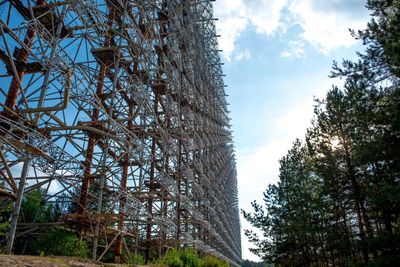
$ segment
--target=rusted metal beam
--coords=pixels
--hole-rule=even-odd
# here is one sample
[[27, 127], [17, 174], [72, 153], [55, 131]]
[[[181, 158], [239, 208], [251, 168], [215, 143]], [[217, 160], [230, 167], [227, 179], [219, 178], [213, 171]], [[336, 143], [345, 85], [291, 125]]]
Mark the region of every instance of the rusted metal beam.
[[[94, 153], [94, 149], [96, 141], [96, 136], [92, 134], [89, 134], [88, 139], [88, 143], [84, 165], [84, 170], [82, 186], [81, 190], [79, 204], [80, 202], [80, 209], [79, 213], [86, 214], [87, 199], [90, 185], [90, 181], [91, 167]], [[97, 83], [96, 96], [100, 96], [103, 91], [104, 81], [106, 73], [106, 65], [101, 63]], [[99, 118], [99, 109], [94, 107], [91, 118], [93, 123], [97, 123]], [[107, 31], [104, 43], [104, 47], [109, 47], [111, 43], [112, 35], [110, 31]], [[109, 19], [108, 24], [111, 28], [113, 21], [114, 13], [112, 10], [109, 15]], [[80, 228], [79, 235], [83, 236], [83, 228]]]
[[[20, 81], [21, 83], [26, 72], [22, 71], [18, 71], [17, 74], [18, 78], [14, 76], [11, 82], [6, 98], [5, 102], [5, 106], [9, 107], [11, 109], [15, 109], [16, 103], [21, 90], [21, 86]], [[20, 61], [25, 64], [27, 64], [28, 59], [33, 42], [33, 40], [36, 34], [35, 30], [31, 27], [29, 27], [26, 34], [24, 41], [24, 44], [29, 48], [27, 49], [23, 48], [19, 49], [17, 54], [16, 56], [16, 60]], [[4, 115], [8, 114], [5, 110]]]

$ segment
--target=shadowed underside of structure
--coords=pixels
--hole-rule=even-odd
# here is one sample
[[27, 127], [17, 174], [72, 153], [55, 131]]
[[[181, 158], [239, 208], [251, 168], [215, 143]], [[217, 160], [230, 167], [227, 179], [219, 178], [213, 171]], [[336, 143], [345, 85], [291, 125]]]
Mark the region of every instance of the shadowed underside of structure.
[[[14, 205], [6, 252], [12, 253], [15, 238], [30, 240], [53, 226], [62, 226], [76, 231], [77, 235], [90, 241], [92, 245], [93, 258], [99, 260], [108, 251], [113, 251], [118, 259], [123, 251], [141, 253], [148, 259], [158, 257], [172, 247], [190, 246], [228, 260], [235, 265], [240, 262], [241, 255], [236, 173], [226, 98], [210, 0], [164, 0], [50, 1], [9, 0], [0, 2], [0, 128], [0, 207]], [[42, 203], [54, 203], [61, 215], [48, 222], [25, 222], [20, 213], [21, 203], [26, 195], [40, 188]]]

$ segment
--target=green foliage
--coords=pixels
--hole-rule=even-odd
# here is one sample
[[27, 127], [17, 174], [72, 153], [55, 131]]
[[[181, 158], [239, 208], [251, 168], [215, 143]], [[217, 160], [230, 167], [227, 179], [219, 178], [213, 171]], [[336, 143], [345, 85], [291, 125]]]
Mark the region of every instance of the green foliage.
[[25, 195], [21, 205], [21, 215], [20, 219], [24, 222], [46, 222], [50, 221], [51, 217], [51, 212], [52, 206], [49, 204], [42, 203], [42, 194], [41, 190], [37, 189], [32, 191]]
[[7, 241], [8, 233], [10, 227], [10, 223], [8, 222], [3, 222], [5, 223], [0, 223], [0, 253], [4, 253], [5, 251]]
[[242, 211], [243, 215], [251, 224], [262, 232], [262, 237], [251, 231], [244, 231], [250, 241], [257, 246], [252, 251], [269, 262], [274, 262], [281, 266], [399, 266], [400, 244], [400, 62], [400, 1], [368, 0], [367, 5], [374, 17], [368, 25], [366, 30], [353, 34], [364, 41], [367, 51], [358, 54], [360, 59], [356, 62], [345, 60], [340, 68], [336, 62], [333, 67], [332, 76], [345, 78], [343, 88], [333, 87], [322, 100], [317, 100], [314, 119], [311, 126], [307, 131], [305, 142], [296, 140], [286, 156], [281, 159], [279, 181], [276, 185], [269, 185], [264, 195], [263, 203], [252, 202], [253, 212]]
[[20, 221], [27, 223], [36, 222], [40, 223], [49, 222], [55, 222], [61, 220], [61, 215], [60, 210], [58, 204], [45, 203], [43, 200], [44, 193], [42, 189], [35, 189], [24, 196], [21, 206], [21, 212]]
[[7, 240], [10, 224], [8, 219], [11, 215], [13, 208], [13, 206], [11, 202], [10, 204], [9, 204], [5, 206], [0, 209], [0, 253], [2, 253], [5, 251]]
[[[194, 249], [188, 248], [183, 249], [170, 249], [162, 259], [158, 262], [151, 264], [151, 266], [155, 266], [159, 267], [160, 264], [165, 265], [171, 267], [228, 267], [230, 266], [227, 262], [216, 257], [211, 255], [207, 255], [201, 259], [198, 254]], [[163, 267], [165, 266], [160, 266]]]
[[241, 264], [241, 267], [266, 267], [266, 263], [264, 262], [255, 262], [248, 260], [243, 260]]
[[52, 255], [57, 256], [77, 256], [86, 258], [90, 256], [89, 249], [87, 243], [83, 240], [79, 240], [75, 235], [69, 231], [56, 229], [49, 232], [39, 237], [36, 243], [35, 247], [38, 254]]
[[200, 267], [200, 263], [201, 263], [196, 251], [195, 251], [192, 249], [187, 248], [185, 249], [180, 251], [180, 258], [183, 264], [183, 267]]
[[168, 265], [164, 264], [164, 263], [156, 261], [148, 263], [147, 262], [147, 266], [154, 267], [168, 267]]
[[101, 262], [106, 263], [114, 263], [115, 261], [115, 253], [112, 251], [107, 251], [101, 259]]
[[145, 264], [145, 260], [143, 256], [141, 254], [137, 253], [132, 253], [132, 254], [128, 256], [129, 255], [123, 254], [124, 262], [129, 264], [138, 265], [143, 265]]
[[206, 255], [201, 261], [201, 266], [204, 267], [230, 267], [229, 263], [216, 257], [212, 255]]
[[163, 258], [162, 263], [167, 265], [170, 267], [183, 267], [183, 263], [180, 257], [181, 255], [180, 251], [176, 249], [170, 249]]

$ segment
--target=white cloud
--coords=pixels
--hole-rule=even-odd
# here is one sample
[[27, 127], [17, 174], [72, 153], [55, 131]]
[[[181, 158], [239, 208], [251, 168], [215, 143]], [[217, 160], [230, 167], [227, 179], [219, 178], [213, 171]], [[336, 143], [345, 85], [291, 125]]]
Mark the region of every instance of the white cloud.
[[217, 32], [222, 35], [219, 41], [219, 45], [223, 52], [224, 57], [228, 62], [231, 60], [231, 56], [236, 47], [236, 41], [243, 32], [251, 25], [255, 26], [257, 33], [271, 35], [279, 28], [283, 29], [284, 25], [280, 21], [280, 13], [288, 0], [219, 0], [215, 2], [214, 9], [214, 16], [218, 18], [217, 27]]
[[283, 8], [288, 4], [288, 0], [247, 0], [245, 5], [246, 9], [246, 13], [251, 24], [255, 26], [257, 33], [265, 34], [270, 35], [275, 33], [277, 29], [285, 30], [285, 26], [281, 20], [282, 12]]
[[214, 7], [214, 16], [219, 19], [216, 24], [218, 34], [222, 34], [219, 40], [219, 47], [223, 50], [223, 54], [226, 60], [230, 61], [230, 57], [232, 53], [235, 49], [235, 44], [241, 33], [246, 29], [248, 22], [245, 10], [245, 7], [242, 0], [220, 0], [215, 2]]
[[[365, 20], [346, 11], [340, 8], [334, 9], [336, 7], [332, 5], [332, 9], [321, 8], [312, 0], [293, 0], [289, 7], [289, 11], [297, 25], [301, 27], [303, 31], [300, 35], [301, 38], [309, 43], [323, 53], [327, 53], [334, 48], [342, 46], [347, 47], [351, 46], [356, 42], [349, 32], [348, 28], [362, 29], [365, 25]], [[328, 5], [333, 2], [343, 2], [343, 6], [347, 0], [329, 0], [331, 1], [326, 1]]]
[[289, 41], [289, 50], [285, 50], [281, 53], [281, 57], [293, 57], [300, 58], [305, 56], [304, 45], [304, 41], [302, 40], [299, 40], [295, 41]]
[[[237, 47], [236, 41], [244, 31], [248, 30], [250, 26], [254, 26], [257, 33], [269, 36], [279, 33], [285, 33], [290, 27], [299, 26], [301, 30], [299, 34], [294, 36], [292, 41], [297, 40], [302, 40], [310, 44], [322, 53], [327, 53], [334, 48], [343, 46], [348, 47], [354, 44], [355, 40], [351, 37], [348, 30], [349, 28], [360, 29], [364, 27], [366, 23], [366, 16], [367, 12], [362, 3], [357, 0], [326, 0], [322, 3], [312, 0], [219, 0], [215, 2], [214, 11], [214, 16], [220, 20], [217, 23], [217, 30], [221, 37], [219, 41], [220, 48], [224, 51], [222, 56], [229, 62], [233, 53]], [[284, 51], [281, 56], [291, 56], [296, 55], [291, 51]]]

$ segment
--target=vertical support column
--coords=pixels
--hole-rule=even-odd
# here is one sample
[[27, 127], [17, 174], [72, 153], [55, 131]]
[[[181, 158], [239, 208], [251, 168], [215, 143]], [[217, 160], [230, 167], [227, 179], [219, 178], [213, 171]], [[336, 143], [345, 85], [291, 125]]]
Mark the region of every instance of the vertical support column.
[[119, 207], [118, 225], [117, 228], [118, 229], [115, 247], [114, 251], [115, 255], [115, 261], [116, 263], [120, 263], [122, 248], [123, 235], [122, 235], [121, 231], [123, 230], [125, 213], [126, 199], [127, 180], [128, 172], [128, 166], [127, 161], [130, 159], [126, 156], [124, 160], [124, 164], [122, 167], [122, 172], [121, 189], [124, 195], [120, 200]]
[[[165, 190], [163, 190], [162, 195], [163, 195], [162, 210], [162, 214], [163, 218], [167, 220], [168, 218], [168, 210], [169, 198], [168, 194], [170, 194]], [[168, 223], [166, 228], [165, 227], [161, 237], [161, 250], [160, 257], [166, 252], [165, 248], [167, 244], [167, 235], [168, 227], [170, 227]], [[169, 157], [168, 152], [165, 152], [165, 163], [164, 170], [166, 175], [168, 176], [170, 175], [169, 168], [169, 161], [170, 161]], [[170, 127], [170, 124], [168, 120], [167, 127]]]
[[[19, 215], [24, 194], [26, 179], [29, 167], [29, 160], [25, 160], [22, 168], [20, 181], [18, 186], [17, 199], [14, 205], [14, 209], [11, 218], [11, 223], [9, 231], [7, 244], [6, 249], [6, 254], [11, 254], [12, 252]], [[22, 89], [22, 82], [25, 72], [23, 71], [17, 71], [16, 75], [13, 76], [6, 98], [5, 102], [5, 106], [13, 110], [15, 109], [18, 97]], [[30, 26], [27, 31], [26, 35], [23, 42], [26, 47], [21, 47], [17, 54], [16, 59], [26, 64], [28, 60], [36, 33], [33, 27]], [[38, 0], [37, 5], [43, 4], [45, 2], [42, 0]], [[6, 109], [3, 114], [7, 116], [11, 115]]]
[[[87, 211], [86, 209], [87, 203], [87, 199], [91, 180], [90, 176], [95, 144], [97, 138], [95, 134], [90, 133], [88, 137], [88, 143], [84, 165], [84, 171], [79, 202], [79, 214], [83, 215], [84, 219], [87, 215]], [[96, 96], [100, 96], [103, 91], [104, 81], [106, 73], [106, 65], [101, 63], [100, 67], [97, 86], [96, 91]], [[98, 121], [100, 110], [95, 106], [92, 113], [92, 123], [96, 125]], [[104, 47], [109, 47], [111, 43], [112, 34], [110, 30], [106, 32]], [[110, 10], [108, 26], [111, 27], [113, 22], [114, 13], [113, 10]], [[83, 235], [83, 226], [80, 226], [78, 232], [81, 239]]]
[[[102, 168], [101, 178], [100, 182], [99, 195], [97, 205], [97, 210], [96, 215], [99, 216], [97, 219], [99, 218], [102, 210], [103, 198], [103, 192], [106, 181], [106, 169], [105, 167], [107, 163], [107, 156], [109, 149], [108, 142], [109, 144], [109, 139], [107, 136], [106, 142], [107, 146], [105, 150], [103, 155]], [[100, 222], [97, 222], [95, 226], [92, 253], [92, 260], [97, 260], [97, 251], [99, 238], [100, 228]]]
[[[125, 214], [126, 198], [124, 195], [120, 200], [119, 206], [118, 229], [116, 242], [114, 251], [115, 255], [115, 262], [120, 263], [122, 249], [123, 237], [122, 230], [123, 230]], [[127, 187], [128, 169], [130, 165], [129, 161], [130, 161], [129, 155], [128, 150], [129, 152], [129, 143], [130, 139], [128, 139], [128, 143], [126, 149], [125, 155], [123, 161], [121, 182], [121, 186], [122, 192], [126, 195], [127, 191]], [[129, 102], [129, 112], [128, 117], [133, 117], [134, 109], [134, 100], [131, 98]], [[130, 119], [127, 123], [128, 130], [132, 130], [133, 126], [133, 119]]]
[[15, 203], [13, 212], [11, 218], [10, 230], [9, 231], [7, 244], [6, 249], [6, 253], [8, 254], [12, 254], [12, 250], [14, 242], [15, 235], [18, 222], [19, 215], [23, 198], [26, 181], [26, 179], [29, 167], [29, 160], [26, 160], [23, 165], [23, 168], [22, 168], [20, 181], [18, 187], [17, 199]]
[[153, 212], [153, 195], [155, 190], [153, 188], [154, 175], [155, 155], [155, 140], [154, 137], [152, 141], [151, 152], [151, 164], [150, 177], [150, 181], [149, 185], [150, 185], [148, 196], [147, 208], [148, 218], [147, 216], [146, 235], [146, 242], [145, 259], [146, 263], [148, 261], [150, 257], [151, 241], [152, 225], [152, 221], [151, 217]]
[[[175, 238], [176, 240], [176, 244], [179, 245], [179, 241], [181, 229], [180, 223], [181, 221], [181, 204], [180, 200], [181, 184], [181, 172], [180, 172], [182, 164], [182, 151], [183, 147], [182, 140], [182, 133], [179, 134], [178, 149], [179, 149], [178, 154], [178, 164], [177, 168], [179, 172], [176, 176], [177, 182], [177, 196], [176, 217], [176, 226], [177, 226]], [[179, 113], [179, 119], [180, 125], [178, 126], [182, 127], [181, 122], [181, 117], [182, 115], [180, 110]]]
[[[153, 185], [155, 178], [154, 180], [155, 175], [156, 153], [156, 141], [155, 137], [152, 137], [151, 150], [151, 154], [150, 177], [150, 183], [148, 199], [148, 203], [147, 210], [148, 214], [146, 230], [146, 242], [145, 259], [146, 263], [150, 258], [151, 242], [152, 242], [151, 238], [152, 232], [152, 221], [151, 217], [153, 213], [153, 196], [156, 192], [156, 191]], [[154, 109], [155, 116], [157, 116], [158, 112], [158, 105], [159, 97], [157, 92], [155, 92]], [[153, 119], [157, 119], [156, 117]]]

